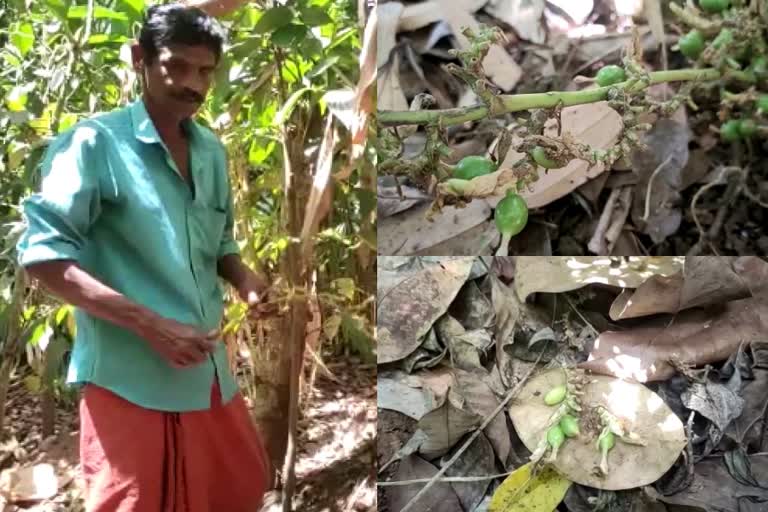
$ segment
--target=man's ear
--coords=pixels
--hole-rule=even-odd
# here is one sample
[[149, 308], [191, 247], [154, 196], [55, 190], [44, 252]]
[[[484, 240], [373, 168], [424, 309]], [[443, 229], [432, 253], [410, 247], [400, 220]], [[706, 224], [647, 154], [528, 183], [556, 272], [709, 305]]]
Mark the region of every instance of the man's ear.
[[132, 44], [130, 48], [131, 52], [132, 65], [134, 70], [138, 75], [143, 76], [144, 58], [144, 53], [143, 49], [137, 41], [136, 43]]

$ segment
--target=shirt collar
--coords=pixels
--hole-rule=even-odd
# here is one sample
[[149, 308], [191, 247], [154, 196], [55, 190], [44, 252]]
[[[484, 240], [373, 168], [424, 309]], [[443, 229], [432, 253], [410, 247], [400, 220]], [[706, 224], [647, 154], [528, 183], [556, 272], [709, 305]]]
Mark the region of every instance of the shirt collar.
[[[139, 140], [146, 143], [163, 143], [147, 111], [142, 96], [131, 104], [129, 106], [135, 137]], [[184, 121], [182, 124], [191, 141], [195, 139], [198, 128], [196, 122], [191, 118]]]

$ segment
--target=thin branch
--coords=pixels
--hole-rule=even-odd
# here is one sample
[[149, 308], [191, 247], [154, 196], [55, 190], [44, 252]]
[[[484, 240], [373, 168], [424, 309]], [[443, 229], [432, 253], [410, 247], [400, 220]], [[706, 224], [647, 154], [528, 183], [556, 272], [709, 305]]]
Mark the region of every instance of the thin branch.
[[673, 154], [670, 154], [663, 162], [659, 164], [650, 177], [647, 185], [645, 201], [645, 205], [644, 214], [642, 218], [643, 221], [647, 221], [650, 214], [650, 199], [651, 195], [652, 185], [656, 177], [665, 166], [672, 160]]
[[[440, 479], [440, 483], [473, 482], [491, 480], [498, 478], [505, 478], [515, 471], [511, 471], [509, 472], [492, 475], [475, 476], [467, 477], [448, 477]], [[422, 483], [427, 483], [431, 481], [431, 478], [423, 478], [419, 479], [397, 481], [377, 482], [377, 487], [389, 487], [404, 486]]]
[[[608, 93], [613, 88], [621, 89], [634, 84], [634, 81], [625, 81], [611, 86], [575, 91], [553, 91], [542, 93], [503, 95], [497, 97], [502, 107], [495, 115], [541, 108], [553, 108], [559, 105], [566, 106], [598, 102], [607, 99]], [[488, 106], [481, 104], [466, 107], [437, 110], [405, 111], [379, 111], [377, 119], [380, 126], [423, 125], [438, 123], [443, 126], [455, 125], [488, 117], [490, 112]], [[686, 69], [650, 72], [650, 84], [667, 82], [700, 80], [707, 81], [721, 79], [721, 73], [712, 67], [702, 69]]]

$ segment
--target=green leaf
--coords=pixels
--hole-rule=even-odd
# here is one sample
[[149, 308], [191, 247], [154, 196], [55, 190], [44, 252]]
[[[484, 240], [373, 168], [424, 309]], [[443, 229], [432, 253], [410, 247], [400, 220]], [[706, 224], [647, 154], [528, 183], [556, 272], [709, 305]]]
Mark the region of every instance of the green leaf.
[[128, 37], [121, 35], [95, 34], [90, 36], [87, 41], [87, 44], [94, 46], [102, 45], [111, 43], [120, 44], [124, 43], [130, 40]]
[[323, 53], [323, 46], [321, 42], [309, 32], [302, 42], [300, 48], [301, 54], [305, 57], [314, 59], [320, 57]]
[[[99, 6], [94, 6], [93, 11], [93, 17], [97, 19], [109, 19], [123, 21], [129, 21], [129, 17], [124, 13], [118, 12], [111, 9]], [[67, 12], [67, 18], [72, 19], [84, 19], [87, 15], [87, 6], [71, 6]]]
[[71, 313], [73, 308], [69, 305], [62, 306], [56, 311], [55, 320], [56, 325], [59, 326], [66, 317], [66, 315]]
[[273, 152], [275, 147], [275, 141], [261, 137], [255, 137], [252, 142], [249, 149], [249, 157], [248, 159], [250, 164], [256, 166], [264, 163]]
[[15, 112], [24, 111], [27, 103], [28, 97], [27, 93], [24, 88], [20, 86], [16, 86], [9, 92], [5, 99], [6, 107], [10, 110]]
[[53, 337], [45, 352], [44, 359], [44, 366], [41, 378], [42, 384], [47, 387], [51, 386], [56, 378], [62, 373], [64, 357], [69, 347], [69, 342], [66, 337], [59, 335]]
[[272, 32], [291, 23], [294, 16], [293, 12], [290, 8], [283, 6], [277, 6], [266, 11], [261, 17], [253, 29], [254, 32], [262, 34]]
[[301, 18], [308, 26], [320, 26], [334, 22], [322, 8], [314, 6], [310, 6], [301, 9]]
[[347, 299], [351, 302], [354, 301], [356, 289], [355, 283], [353, 279], [348, 277], [344, 277], [332, 280], [331, 286], [341, 295]]
[[361, 217], [367, 217], [373, 210], [376, 206], [377, 202], [376, 194], [372, 191], [367, 189], [361, 188], [356, 188], [355, 192], [360, 202]]
[[323, 332], [327, 340], [333, 340], [337, 336], [342, 320], [342, 316], [336, 314], [328, 318], [323, 321]]
[[359, 316], [351, 314], [344, 313], [342, 317], [341, 330], [352, 352], [360, 355], [364, 363], [372, 363], [376, 361], [376, 356], [373, 352], [373, 347], [374, 343], [372, 337], [366, 332], [364, 322]]
[[291, 48], [296, 46], [303, 40], [307, 33], [307, 28], [305, 25], [297, 24], [289, 24], [275, 31], [272, 35], [271, 39], [272, 43], [279, 47], [286, 48]]
[[49, 9], [55, 14], [57, 18], [63, 21], [67, 19], [67, 8], [68, 2], [66, 5], [63, 0], [44, 0], [44, 2]]
[[26, 55], [33, 47], [35, 39], [33, 28], [30, 23], [23, 23], [21, 24], [15, 24], [15, 27], [11, 30], [10, 37], [11, 42], [19, 51], [22, 57]]
[[506, 479], [495, 491], [488, 508], [489, 512], [553, 512], [564, 497], [572, 482], [564, 478], [551, 468], [547, 466], [534, 475], [531, 471], [531, 463], [527, 463], [514, 471]]
[[308, 73], [306, 75], [307, 78], [313, 78], [319, 75], [325, 71], [338, 62], [340, 56], [336, 55], [332, 55], [322, 60]]
[[311, 88], [305, 87], [294, 92], [289, 98], [274, 118], [274, 125], [279, 126], [289, 119], [298, 102], [304, 94], [311, 91]]
[[141, 20], [143, 17], [145, 9], [145, 4], [144, 0], [119, 0], [119, 3], [123, 6], [123, 10], [127, 12], [134, 20]]

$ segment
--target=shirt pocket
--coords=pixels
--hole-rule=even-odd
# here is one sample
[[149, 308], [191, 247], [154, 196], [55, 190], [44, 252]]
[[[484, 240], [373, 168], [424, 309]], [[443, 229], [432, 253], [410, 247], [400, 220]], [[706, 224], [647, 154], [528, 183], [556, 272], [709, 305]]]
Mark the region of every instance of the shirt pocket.
[[227, 216], [225, 209], [205, 204], [198, 204], [193, 210], [192, 220], [194, 225], [193, 230], [193, 251], [197, 252], [205, 263], [215, 262], [216, 260], [223, 235]]

